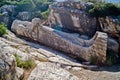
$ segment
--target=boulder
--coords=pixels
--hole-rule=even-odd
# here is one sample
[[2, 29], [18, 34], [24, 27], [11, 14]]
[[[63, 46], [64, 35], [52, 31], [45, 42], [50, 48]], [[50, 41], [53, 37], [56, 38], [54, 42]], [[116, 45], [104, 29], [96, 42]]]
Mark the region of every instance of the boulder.
[[16, 10], [17, 6], [13, 5], [5, 5], [1, 7], [0, 6], [0, 10], [1, 14], [3, 12], [9, 12], [10, 15], [15, 15], [16, 14]]
[[36, 41], [52, 48], [66, 53], [71, 56], [80, 60], [91, 61], [93, 57], [97, 60], [96, 61], [95, 63], [102, 64], [104, 64], [106, 60], [107, 41], [107, 37], [108, 38], [106, 33], [98, 32], [97, 31], [95, 35], [94, 36], [94, 37], [89, 40], [85, 40], [80, 38], [76, 36], [71, 35], [71, 34], [56, 30], [53, 29], [48, 27], [44, 26], [41, 25], [41, 20], [37, 18], [36, 18], [32, 20], [32, 22], [25, 21], [15, 20], [12, 25], [12, 31], [13, 31], [17, 34], [21, 36], [23, 36], [35, 41]]
[[78, 2], [74, 1], [70, 2], [69, 1], [65, 1], [63, 2], [57, 2], [51, 5], [50, 6], [50, 15], [48, 21], [49, 25], [52, 27], [57, 26], [55, 25], [59, 25], [63, 27], [63, 28], [73, 32], [77, 32], [81, 33], [85, 35], [93, 36], [95, 34], [96, 30], [97, 22], [96, 18], [92, 17], [89, 16], [87, 11], [89, 11], [87, 10], [93, 6], [93, 4], [88, 2], [87, 3], [83, 2]]
[[29, 12], [25, 11], [23, 12], [19, 12], [17, 16], [17, 19], [24, 21], [28, 21], [32, 20], [33, 17], [32, 12]]
[[10, 27], [11, 24], [14, 19], [15, 16], [17, 12], [16, 13], [17, 6], [13, 5], [5, 5], [1, 7], [0, 8], [0, 15], [1, 13], [0, 18], [0, 22], [4, 22], [6, 25]]
[[8, 27], [10, 20], [8, 12], [3, 12], [2, 14], [1, 12], [0, 19], [0, 23], [2, 23], [2, 22], [6, 24]]

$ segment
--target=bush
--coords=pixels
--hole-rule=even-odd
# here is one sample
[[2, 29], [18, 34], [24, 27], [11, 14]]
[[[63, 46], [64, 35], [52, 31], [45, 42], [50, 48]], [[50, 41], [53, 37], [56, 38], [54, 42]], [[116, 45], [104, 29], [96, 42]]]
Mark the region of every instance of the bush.
[[93, 57], [93, 54], [90, 58], [90, 64], [98, 64], [99, 60], [98, 62], [98, 58], [95, 54]]
[[118, 7], [115, 5], [111, 3], [105, 3], [101, 4], [95, 4], [92, 9], [89, 10], [89, 14], [92, 16], [99, 17], [103, 17], [113, 15], [111, 16], [116, 16], [120, 15], [120, 7]]
[[7, 29], [4, 23], [1, 23], [0, 26], [0, 36], [5, 35], [3, 34], [7, 34]]
[[49, 10], [46, 11], [41, 13], [42, 18], [44, 19], [48, 18], [48, 16], [50, 12]]
[[[7, 4], [17, 5], [18, 7], [18, 11], [31, 11], [40, 10], [42, 12], [46, 11], [49, 7], [49, 3], [50, 4], [54, 2], [54, 0], [4, 0], [0, 1], [1, 6]], [[23, 7], [24, 7], [24, 8], [23, 9]]]
[[21, 58], [17, 57], [19, 56], [15, 54], [14, 56], [15, 56], [17, 64], [18, 67], [28, 69], [35, 67], [36, 64], [35, 64], [34, 60], [28, 59], [30, 60], [23, 61], [19, 59]]

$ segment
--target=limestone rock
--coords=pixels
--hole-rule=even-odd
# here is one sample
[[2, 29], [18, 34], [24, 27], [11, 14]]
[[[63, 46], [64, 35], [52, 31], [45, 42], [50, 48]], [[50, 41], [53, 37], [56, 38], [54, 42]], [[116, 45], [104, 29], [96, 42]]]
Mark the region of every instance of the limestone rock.
[[0, 18], [0, 22], [4, 22], [7, 26], [9, 23], [10, 19], [8, 13], [9, 12], [3, 12], [2, 14], [1, 12]]
[[18, 67], [16, 67], [16, 78], [19, 79], [23, 76], [24, 70]]
[[96, 26], [97, 26], [96, 22], [96, 18], [92, 17], [91, 17], [87, 14], [87, 10], [93, 6], [93, 4], [91, 3], [79, 2], [71, 1], [73, 2], [66, 1], [64, 2], [58, 2], [51, 5], [50, 6], [50, 11], [51, 9], [50, 15], [48, 21], [51, 27], [53, 27], [57, 25], [61, 25], [64, 28], [74, 32], [79, 32], [90, 36], [95, 34], [96, 30]]
[[75, 58], [77, 58], [81, 60], [90, 61], [93, 56], [97, 58], [97, 63], [105, 63], [106, 58], [107, 42], [107, 34], [99, 32], [96, 32], [96, 33], [93, 38], [89, 40], [85, 40], [80, 38], [76, 36], [71, 35], [68, 33], [63, 32], [61, 31], [55, 30], [51, 28], [44, 26], [41, 25], [41, 20], [36, 18], [32, 20], [32, 22], [25, 21], [15, 20], [12, 25], [12, 30], [17, 34], [28, 38], [32, 40], [36, 41], [52, 48], [69, 54], [70, 55]]
[[41, 63], [43, 62], [39, 63], [37, 67], [32, 71], [28, 79], [29, 80], [80, 80], [78, 78], [67, 71], [59, 67], [54, 64], [46, 62], [47, 63]]
[[102, 30], [105, 32], [109, 33], [110, 34], [114, 37], [120, 37], [119, 32], [120, 34], [120, 25], [119, 16], [116, 17], [108, 16], [105, 18], [99, 18], [100, 25]]
[[32, 12], [29, 12], [25, 11], [23, 12], [19, 12], [17, 16], [17, 19], [25, 21], [30, 21], [33, 17]]
[[15, 78], [15, 74], [16, 72], [15, 73], [16, 69], [15, 71], [16, 64], [14, 56], [8, 53], [2, 53], [0, 50], [0, 79], [5, 80], [14, 80]]
[[1, 12], [0, 18], [0, 22], [4, 22], [7, 26], [11, 26], [10, 25], [16, 13], [16, 10], [17, 6], [11, 5], [5, 5], [1, 7], [0, 8], [0, 14]]

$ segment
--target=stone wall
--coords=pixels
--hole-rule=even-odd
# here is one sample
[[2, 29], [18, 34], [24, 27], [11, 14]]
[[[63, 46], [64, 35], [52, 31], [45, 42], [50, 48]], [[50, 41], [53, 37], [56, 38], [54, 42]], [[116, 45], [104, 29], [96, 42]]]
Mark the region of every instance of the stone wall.
[[53, 29], [45, 26], [42, 26], [39, 19], [33, 19], [32, 22], [23, 21], [15, 20], [12, 25], [12, 30], [17, 34], [31, 39], [32, 40], [39, 42], [54, 49], [64, 52], [80, 60], [89, 61], [91, 61], [91, 57], [92, 59], [93, 57], [97, 59], [96, 61], [100, 64], [101, 63], [105, 63], [106, 58], [107, 42], [107, 34], [99, 32], [96, 32], [96, 33], [93, 38], [89, 40], [85, 40], [81, 39], [78, 37], [71, 35], [68, 33], [63, 32], [56, 30]]
[[96, 30], [96, 25], [97, 27], [96, 21], [97, 23], [96, 18], [91, 17], [89, 16], [87, 11], [89, 11], [87, 10], [93, 6], [93, 4], [92, 3], [76, 2], [70, 2], [66, 1], [64, 2], [58, 2], [51, 5], [50, 6], [50, 11], [51, 9], [50, 15], [48, 21], [50, 26], [53, 27], [57, 25], [61, 25], [64, 28], [74, 32], [78, 32], [91, 36], [95, 34]]

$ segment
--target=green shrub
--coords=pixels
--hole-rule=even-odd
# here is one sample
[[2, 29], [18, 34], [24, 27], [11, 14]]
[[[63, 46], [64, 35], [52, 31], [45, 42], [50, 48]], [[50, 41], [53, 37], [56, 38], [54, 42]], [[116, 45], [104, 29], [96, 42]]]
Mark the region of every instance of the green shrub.
[[98, 62], [98, 58], [95, 54], [94, 56], [91, 56], [90, 59], [90, 63], [93, 64], [97, 64]]
[[15, 56], [17, 64], [18, 67], [28, 69], [35, 67], [36, 64], [35, 64], [34, 60], [28, 59], [30, 60], [23, 61], [19, 59], [21, 58], [17, 57], [19, 56], [15, 54], [14, 56]]
[[92, 9], [89, 10], [89, 14], [92, 16], [99, 17], [103, 17], [113, 15], [111, 16], [116, 16], [120, 15], [120, 7], [118, 7], [115, 5], [111, 3], [105, 3], [101, 4], [95, 4]]
[[0, 36], [5, 35], [3, 34], [7, 34], [7, 29], [4, 23], [1, 23], [0, 26]]
[[46, 11], [41, 13], [42, 18], [44, 19], [48, 18], [48, 16], [50, 12], [49, 10]]

